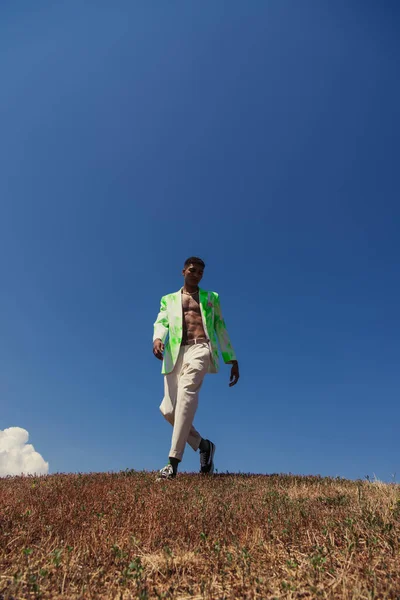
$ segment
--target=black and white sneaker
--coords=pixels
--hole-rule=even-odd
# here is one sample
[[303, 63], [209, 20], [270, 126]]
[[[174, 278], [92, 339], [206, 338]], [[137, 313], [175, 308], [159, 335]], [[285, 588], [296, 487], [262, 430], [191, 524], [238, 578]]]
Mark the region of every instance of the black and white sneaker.
[[176, 475], [173, 470], [173, 468], [171, 464], [167, 464], [164, 468], [159, 471], [157, 476], [156, 481], [160, 481], [173, 479], [177, 476]]
[[214, 456], [216, 448], [215, 444], [209, 440], [205, 440], [208, 442], [208, 450], [204, 451], [205, 452], [200, 452], [200, 465], [201, 467], [200, 472], [206, 474], [212, 474], [214, 471]]

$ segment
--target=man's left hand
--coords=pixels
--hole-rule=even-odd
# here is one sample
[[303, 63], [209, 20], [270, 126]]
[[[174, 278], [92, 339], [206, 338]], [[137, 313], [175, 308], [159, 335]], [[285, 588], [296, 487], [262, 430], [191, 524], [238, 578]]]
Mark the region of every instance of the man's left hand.
[[229, 387], [235, 386], [238, 381], [240, 376], [239, 373], [239, 368], [238, 363], [237, 361], [233, 361], [231, 371]]

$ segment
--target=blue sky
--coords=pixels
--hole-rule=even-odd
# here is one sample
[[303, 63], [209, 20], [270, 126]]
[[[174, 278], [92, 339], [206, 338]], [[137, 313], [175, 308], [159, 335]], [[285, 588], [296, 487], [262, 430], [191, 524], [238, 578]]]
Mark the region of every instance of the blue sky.
[[[219, 292], [224, 316], [240, 362], [241, 380], [230, 390], [228, 366], [205, 379], [195, 420], [196, 429], [217, 444], [216, 467], [220, 472], [295, 473], [389, 480], [400, 473], [398, 434], [400, 385], [399, 183], [400, 85], [398, 75], [400, 9], [397, 2], [348, 1], [158, 2], [98, 2], [3, 2], [0, 11], [0, 68], [2, 75], [0, 161], [0, 263], [2, 278], [0, 301], [0, 431], [15, 425], [28, 430], [31, 443], [50, 465], [50, 473], [158, 469], [166, 463], [172, 430], [159, 411], [163, 388], [160, 364], [151, 354], [152, 333], [161, 295], [180, 288], [182, 263], [190, 255], [200, 255], [207, 264], [202, 286]], [[199, 457], [188, 446], [180, 470], [197, 471]]]

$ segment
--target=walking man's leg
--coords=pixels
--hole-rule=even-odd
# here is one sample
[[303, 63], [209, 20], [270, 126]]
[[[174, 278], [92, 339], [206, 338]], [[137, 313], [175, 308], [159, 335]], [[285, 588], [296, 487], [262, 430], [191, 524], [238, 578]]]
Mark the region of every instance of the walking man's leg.
[[178, 464], [182, 461], [186, 442], [196, 451], [200, 448], [200, 452], [210, 454], [210, 442], [203, 440], [200, 434], [192, 425], [198, 404], [198, 394], [208, 369], [210, 358], [208, 344], [197, 344], [197, 345], [182, 347], [174, 372], [165, 376], [165, 394], [160, 409], [164, 416], [173, 426], [173, 430], [169, 461], [172, 466], [174, 476], [176, 475]]
[[173, 436], [169, 455], [171, 464], [176, 465], [182, 460], [186, 442], [191, 438], [191, 445], [194, 450], [200, 449], [201, 473], [212, 473], [214, 468], [213, 458], [215, 451], [215, 445], [211, 442], [202, 438], [198, 432], [194, 429], [192, 424], [198, 404], [198, 395], [211, 359], [208, 343], [202, 343], [189, 347], [184, 358], [178, 386]]
[[[184, 347], [183, 347], [174, 370], [170, 373], [164, 376], [164, 395], [163, 400], [160, 406], [160, 410], [166, 420], [174, 427], [175, 421], [175, 411], [177, 402], [178, 390], [178, 385], [181, 373], [184, 351]], [[193, 449], [195, 452], [199, 448], [202, 438], [199, 432], [191, 425], [187, 442]]]

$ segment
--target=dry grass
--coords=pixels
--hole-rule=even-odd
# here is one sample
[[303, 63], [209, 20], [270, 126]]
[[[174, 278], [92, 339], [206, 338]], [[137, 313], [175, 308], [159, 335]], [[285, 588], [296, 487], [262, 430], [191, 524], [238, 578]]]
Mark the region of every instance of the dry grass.
[[315, 477], [219, 474], [212, 477], [181, 473], [175, 481], [156, 483], [154, 473], [127, 471], [120, 473], [81, 474], [0, 478], [0, 599], [33, 598], [104, 598], [108, 599], [147, 598], [222, 598], [353, 599], [400, 598], [400, 485]]

